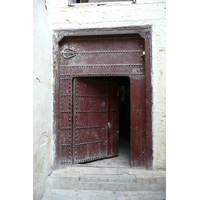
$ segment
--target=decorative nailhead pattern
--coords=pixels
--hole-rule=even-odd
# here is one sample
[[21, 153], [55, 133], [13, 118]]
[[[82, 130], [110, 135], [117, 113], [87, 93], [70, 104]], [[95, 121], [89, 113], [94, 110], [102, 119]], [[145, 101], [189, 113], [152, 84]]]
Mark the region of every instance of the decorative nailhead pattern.
[[71, 113], [71, 110], [62, 110], [61, 113]]
[[100, 140], [100, 141], [86, 142], [82, 143], [78, 143], [76, 144], [77, 146], [90, 144], [103, 143], [103, 142], [106, 143], [106, 141], [104, 140]]
[[92, 40], [90, 41], [97, 40], [112, 40], [127, 39], [137, 39], [136, 35], [135, 37], [133, 36], [129, 36], [131, 37], [99, 37], [91, 38], [87, 37], [81, 38], [70, 38], [69, 37], [68, 42], [79, 41], [89, 41]]
[[91, 73], [93, 74], [87, 73], [83, 73], [79, 74], [74, 74], [75, 77], [79, 76], [83, 77], [84, 75], [84, 77], [93, 76], [125, 76], [130, 74], [128, 73]]
[[81, 51], [76, 53], [79, 54], [101, 54], [116, 53], [139, 53], [144, 51], [142, 50], [116, 50], [114, 51]]
[[73, 162], [69, 161], [61, 161], [61, 163], [62, 165], [67, 164], [71, 164]]
[[137, 49], [133, 50], [116, 50], [112, 51], [114, 50], [107, 51], [103, 50], [97, 51], [81, 51], [77, 52], [75, 49], [71, 49], [67, 47], [65, 47], [65, 48], [61, 50], [60, 54], [66, 59], [68, 59], [74, 57], [78, 55], [93, 54], [111, 54], [109, 53], [113, 54], [116, 53], [114, 54], [131, 53], [139, 53], [143, 52], [144, 54], [144, 51], [142, 50]]
[[71, 127], [62, 127], [61, 130], [71, 130]]
[[133, 72], [135, 73], [131, 73], [131, 75], [142, 75], [144, 73], [142, 72]]
[[[64, 147], [68, 146], [67, 147], [72, 145], [70, 144], [61, 144], [61, 146], [66, 146]], [[71, 155], [71, 152], [70, 153]]]
[[61, 94], [61, 97], [69, 97], [71, 95], [67, 94]]
[[99, 159], [106, 158], [106, 155], [101, 156], [95, 157], [94, 157], [86, 159], [78, 160], [75, 161], [78, 163], [85, 162]]
[[[76, 106], [76, 111], [78, 109], [78, 105], [77, 107], [78, 103], [78, 97], [77, 99], [78, 91], [78, 82], [79, 81], [75, 80], [75, 85], [76, 93], [75, 91], [76, 100], [75, 98]], [[75, 142], [75, 146], [77, 146], [77, 133], [78, 135], [77, 128], [78, 120], [78, 116], [77, 113], [75, 119], [76, 117], [76, 125], [75, 123], [76, 131], [76, 137], [75, 135], [76, 139]], [[75, 155], [77, 155], [77, 147], [75, 150]], [[77, 157], [78, 156], [75, 156], [75, 161]]]
[[107, 96], [93, 95], [77, 95], [77, 97], [81, 97], [86, 98], [84, 97], [89, 98], [107, 98]]
[[[139, 66], [143, 66], [143, 63], [134, 63], [130, 64], [96, 64], [80, 65], [60, 65], [61, 68], [85, 68], [85, 67], [89, 68], [94, 67], [92, 68], [98, 67], [102, 67], [100, 68], [105, 67], [128, 67]], [[61, 74], [61, 76], [65, 75], [64, 76], [67, 74]], [[67, 78], [61, 78], [64, 80]]]
[[76, 111], [76, 113], [106, 113], [108, 111], [106, 110], [89, 110], [85, 111]]
[[76, 127], [77, 130], [82, 129], [88, 129], [101, 128], [106, 128], [106, 126], [104, 125], [100, 126], [90, 126], [80, 127]]
[[[68, 97], [69, 102], [68, 105], [68, 109], [65, 110], [65, 107], [64, 110], [62, 105], [64, 100], [62, 97], [60, 100], [60, 114], [68, 113], [69, 118], [68, 119], [68, 124], [67, 126], [67, 121], [62, 121], [62, 115], [61, 115], [60, 120], [60, 125], [62, 122], [63, 126], [62, 128], [61, 126], [61, 130], [64, 131], [66, 130], [69, 131], [68, 136], [68, 140], [70, 143], [72, 142], [71, 139], [71, 105], [72, 97], [71, 99], [72, 91], [72, 86], [71, 84], [72, 80], [71, 75], [72, 74], [68, 73], [63, 76], [61, 74], [60, 79], [60, 96], [63, 97]], [[71, 153], [72, 155], [71, 148], [68, 147], [70, 145], [71, 147], [71, 144], [67, 144], [66, 145], [60, 144], [62, 148], [66, 148], [67, 147], [67, 149], [69, 157], [66, 159], [69, 159], [68, 161], [64, 161], [62, 160], [67, 158], [64, 156], [66, 155], [61, 155], [61, 164], [65, 162], [66, 163], [72, 163], [71, 158]], [[66, 88], [63, 88], [63, 82], [68, 88], [68, 93], [66, 93]], [[61, 132], [61, 136], [63, 134], [66, 134], [66, 132]]]

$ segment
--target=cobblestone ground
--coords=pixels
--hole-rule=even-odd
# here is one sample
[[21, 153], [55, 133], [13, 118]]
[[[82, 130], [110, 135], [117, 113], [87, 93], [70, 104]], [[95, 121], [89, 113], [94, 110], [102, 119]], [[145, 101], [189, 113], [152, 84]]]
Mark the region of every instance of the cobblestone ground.
[[48, 190], [43, 199], [44, 200], [166, 200], [166, 194], [165, 192], [161, 192], [155, 191], [157, 192], [145, 191], [138, 192], [136, 191], [126, 191], [122, 192], [122, 191], [117, 192], [107, 191], [99, 191], [89, 190], [85, 191], [81, 190], [77, 191], [71, 190], [66, 190], [50, 189], [52, 190]]

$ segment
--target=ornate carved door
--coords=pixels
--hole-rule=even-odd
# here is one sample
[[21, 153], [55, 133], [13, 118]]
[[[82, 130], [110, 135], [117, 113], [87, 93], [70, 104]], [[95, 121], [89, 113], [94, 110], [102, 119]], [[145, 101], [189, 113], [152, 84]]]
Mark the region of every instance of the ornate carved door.
[[118, 154], [119, 130], [119, 114], [118, 109], [119, 105], [118, 94], [118, 84], [114, 82], [108, 81], [103, 80], [95, 78], [75, 78], [73, 82], [73, 150], [74, 148], [73, 161], [75, 163], [80, 163], [114, 156]]
[[[122, 77], [128, 77], [130, 81], [130, 141], [131, 167], [146, 167], [151, 169], [153, 160], [152, 137], [152, 96], [151, 73], [151, 26], [136, 27], [123, 27], [96, 29], [59, 30], [53, 31], [53, 47], [54, 55], [53, 59], [54, 77], [55, 81], [54, 86], [54, 121], [53, 126], [55, 149], [54, 161], [53, 162], [55, 167], [82, 162], [95, 159], [99, 157], [109, 157], [117, 154], [118, 149], [116, 135], [118, 128], [116, 123], [110, 124], [110, 121], [117, 121], [117, 110], [113, 107], [116, 95], [114, 95], [116, 85], [103, 82], [103, 78]], [[97, 100], [93, 107], [93, 111], [101, 110], [96, 113], [91, 113], [91, 103], [87, 104], [88, 100], [92, 102], [93, 98], [86, 97], [82, 98], [72, 92], [76, 90], [77, 82], [79, 87], [83, 81], [84, 80], [88, 81], [88, 85], [96, 87], [95, 92], [87, 93], [83, 93], [78, 87], [78, 95], [100, 95], [102, 96], [107, 95], [107, 100], [105, 106], [107, 112], [103, 113], [103, 107], [98, 108], [99, 103], [101, 98], [95, 98]], [[103, 85], [107, 84], [107, 94], [99, 85]], [[95, 115], [96, 123], [86, 121], [86, 117], [92, 120]], [[79, 110], [79, 105], [89, 107]], [[84, 156], [82, 151], [85, 147], [86, 151]], [[82, 138], [83, 133], [85, 134], [85, 138]], [[102, 141], [106, 141], [105, 146]], [[96, 83], [92, 82], [93, 78]], [[95, 128], [92, 126], [100, 126]], [[94, 149], [91, 153], [90, 149]], [[96, 138], [91, 138], [96, 135]], [[98, 81], [102, 83], [97, 84]], [[113, 91], [113, 98], [111, 97]], [[83, 103], [80, 103], [81, 99]]]

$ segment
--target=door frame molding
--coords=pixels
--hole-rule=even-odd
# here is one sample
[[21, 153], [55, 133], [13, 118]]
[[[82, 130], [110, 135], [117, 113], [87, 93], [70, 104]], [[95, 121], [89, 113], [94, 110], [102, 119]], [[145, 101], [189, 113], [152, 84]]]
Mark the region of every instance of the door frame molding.
[[[149, 24], [148, 26], [131, 26], [125, 27], [103, 28], [77, 29], [73, 29], [63, 30], [61, 29], [57, 30], [53, 30], [53, 76], [54, 80], [53, 91], [53, 147], [53, 159], [52, 168], [55, 169], [61, 166], [61, 162], [60, 131], [60, 121], [59, 123], [60, 115], [59, 105], [60, 99], [60, 62], [59, 64], [60, 56], [60, 50], [59, 46], [64, 38], [75, 36], [92, 36], [111, 35], [138, 34], [144, 39], [145, 47], [145, 66], [144, 77], [145, 81], [144, 85], [145, 89], [145, 139], [144, 143], [145, 149], [145, 159], [146, 157], [145, 164], [147, 169], [152, 169], [153, 161], [153, 157], [152, 134], [152, 84], [151, 80], [152, 58], [152, 28]], [[134, 165], [137, 167], [137, 164]]]

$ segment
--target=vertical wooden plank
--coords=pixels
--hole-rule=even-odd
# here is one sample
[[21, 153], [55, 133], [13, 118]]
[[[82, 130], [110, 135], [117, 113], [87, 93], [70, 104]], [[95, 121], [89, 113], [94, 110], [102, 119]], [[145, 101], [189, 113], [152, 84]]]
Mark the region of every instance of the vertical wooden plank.
[[152, 93], [151, 74], [151, 58], [152, 60], [151, 52], [151, 29], [148, 30], [146, 34], [145, 47], [145, 93], [146, 111], [146, 165], [147, 169], [152, 169], [153, 165], [153, 153], [152, 134]]
[[131, 77], [131, 85], [130, 83], [131, 91], [131, 166], [134, 167], [144, 167], [145, 165], [145, 98], [144, 77], [142, 76], [137, 76], [139, 77], [133, 76], [135, 77]]
[[69, 74], [65, 74], [64, 76], [61, 72], [60, 77], [60, 96], [59, 100], [60, 104], [59, 106], [60, 114], [59, 113], [60, 121], [60, 154], [61, 164], [65, 164], [72, 163], [72, 136], [71, 132], [72, 128], [72, 121], [71, 117], [72, 117], [71, 113], [72, 105], [72, 97], [71, 99], [72, 89], [71, 78]]
[[97, 79], [85, 78], [75, 78], [74, 83], [73, 120], [74, 124], [73, 125], [73, 144], [74, 154], [73, 163], [81, 163], [106, 157], [106, 148], [102, 148], [102, 144], [106, 144], [107, 142], [107, 101], [107, 81]]

